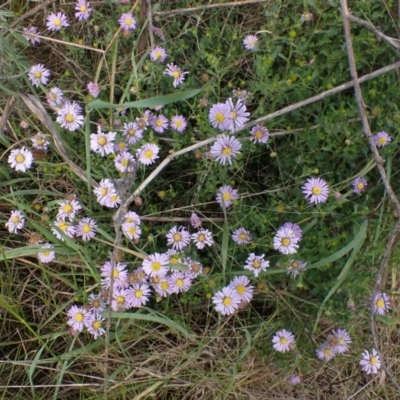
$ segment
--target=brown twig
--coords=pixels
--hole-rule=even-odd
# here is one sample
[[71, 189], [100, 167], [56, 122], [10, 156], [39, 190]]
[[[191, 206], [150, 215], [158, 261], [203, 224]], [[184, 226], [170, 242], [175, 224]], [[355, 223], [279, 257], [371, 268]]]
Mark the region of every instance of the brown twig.
[[[382, 284], [383, 278], [386, 274], [389, 259], [397, 239], [400, 228], [400, 204], [392, 188], [383, 165], [384, 161], [381, 157], [373, 139], [370, 127], [365, 110], [365, 106], [361, 91], [360, 85], [357, 72], [350, 29], [350, 15], [347, 4], [347, 0], [341, 0], [341, 9], [343, 20], [345, 37], [349, 63], [349, 68], [354, 84], [354, 88], [357, 105], [363, 128], [364, 133], [368, 140], [370, 147], [375, 159], [377, 168], [389, 197], [392, 204], [395, 208], [397, 213], [398, 219], [385, 250], [384, 256], [382, 260], [375, 286], [375, 291], [380, 290]], [[371, 303], [371, 329], [375, 348], [381, 357], [382, 366], [396, 388], [400, 391], [400, 387], [389, 368], [384, 361], [380, 351], [375, 328], [375, 321], [372, 301]]]

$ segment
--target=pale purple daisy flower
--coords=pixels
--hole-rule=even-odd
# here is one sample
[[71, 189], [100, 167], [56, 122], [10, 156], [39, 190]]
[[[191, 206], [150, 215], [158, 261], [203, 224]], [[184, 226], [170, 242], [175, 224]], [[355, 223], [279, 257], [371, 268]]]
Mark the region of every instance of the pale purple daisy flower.
[[192, 227], [197, 229], [201, 227], [202, 223], [200, 218], [196, 213], [192, 213], [190, 218], [190, 222], [192, 226]]
[[101, 130], [101, 126], [98, 126], [97, 133], [90, 134], [90, 148], [94, 153], [98, 154], [102, 157], [114, 153], [114, 143], [116, 135], [116, 132], [112, 132], [104, 133]]
[[156, 46], [150, 53], [150, 59], [152, 60], [150, 61], [163, 63], [167, 57], [167, 53], [166, 53], [165, 49], [159, 46]]
[[9, 219], [6, 223], [5, 225], [10, 233], [16, 233], [24, 227], [25, 223], [25, 219], [21, 211], [17, 210], [13, 210]]
[[292, 254], [296, 253], [299, 246], [297, 238], [293, 236], [293, 232], [291, 229], [285, 228], [284, 229], [280, 228], [274, 237], [273, 242], [274, 249], [279, 251], [283, 254]]
[[[81, 21], [83, 20], [87, 20], [90, 16], [92, 10], [86, 0], [78, 0], [76, 5], [75, 8], [76, 12], [74, 17]], [[96, 97], [98, 96], [93, 96]]]
[[60, 110], [56, 111], [58, 116], [56, 120], [62, 127], [70, 131], [75, 131], [83, 125], [84, 119], [82, 115], [82, 108], [75, 102], [65, 102]]
[[360, 360], [360, 364], [362, 367], [363, 371], [364, 371], [368, 374], [377, 374], [379, 369], [381, 368], [381, 362], [378, 354], [376, 350], [374, 349], [373, 348], [370, 354], [366, 349], [362, 353], [362, 359]]
[[122, 173], [128, 172], [132, 172], [135, 169], [136, 163], [135, 159], [133, 155], [126, 151], [119, 153], [115, 159], [114, 158], [114, 163], [117, 170]]
[[206, 247], [204, 246], [209, 246], [209, 247], [213, 245], [212, 233], [207, 229], [202, 229], [197, 232], [191, 235], [191, 238], [195, 244], [197, 248], [198, 249], [202, 249]]
[[385, 131], [380, 131], [382, 132], [379, 132], [375, 135], [373, 137], [374, 142], [377, 147], [384, 147], [390, 143], [391, 141], [391, 136], [386, 133]]
[[111, 286], [111, 277], [113, 277], [113, 282], [114, 288], [126, 288], [128, 285], [128, 272], [126, 268], [128, 264], [119, 263], [115, 263], [113, 269], [113, 262], [107, 261], [100, 269], [102, 279], [101, 283], [104, 288], [109, 289]]
[[47, 243], [42, 246], [42, 251], [37, 254], [39, 260], [43, 263], [48, 263], [52, 262], [55, 258], [55, 252], [51, 250], [53, 247], [50, 243]]
[[203, 269], [203, 268], [202, 264], [198, 261], [192, 259], [188, 257], [185, 262], [188, 266], [188, 270], [187, 273], [189, 275], [194, 279], [195, 278], [202, 273]]
[[65, 27], [68, 27], [69, 25], [67, 18], [65, 14], [61, 12], [56, 13], [52, 13], [47, 17], [46, 24], [47, 28], [51, 31], [58, 31]]
[[334, 329], [331, 334], [328, 335], [327, 339], [330, 346], [335, 348], [335, 352], [339, 354], [341, 354], [347, 352], [349, 348], [350, 343], [352, 343], [351, 337], [350, 336], [346, 330], [340, 328], [335, 331]]
[[280, 331], [277, 331], [272, 340], [273, 344], [273, 347], [276, 351], [284, 353], [293, 349], [293, 344], [295, 340], [294, 335], [290, 332], [284, 329]]
[[114, 184], [108, 179], [104, 179], [102, 180], [101, 180], [98, 187], [94, 189], [94, 194], [96, 195], [97, 199], [97, 200], [101, 205], [105, 205], [108, 197], [116, 193], [116, 190]]
[[260, 125], [257, 124], [251, 129], [250, 134], [252, 136], [250, 140], [254, 143], [265, 143], [267, 142], [269, 138], [269, 134], [268, 130], [264, 127]]
[[116, 208], [121, 203], [121, 199], [119, 195], [117, 193], [113, 193], [106, 197], [104, 205], [109, 208]]
[[91, 312], [95, 314], [101, 314], [105, 309], [105, 303], [104, 299], [102, 295], [98, 294], [91, 293], [89, 296], [88, 300], [88, 304], [90, 311]]
[[41, 39], [36, 36], [37, 35], [41, 35], [41, 34], [35, 26], [32, 26], [28, 28], [23, 28], [23, 37], [29, 42], [33, 45], [38, 44], [41, 42]]
[[55, 221], [54, 224], [51, 229], [52, 232], [58, 240], [64, 241], [64, 237], [63, 236], [60, 232], [61, 232], [66, 236], [72, 239], [75, 235], [76, 231], [74, 226], [70, 223], [69, 223], [64, 220], [60, 219]]
[[127, 122], [129, 123], [124, 123], [122, 134], [125, 138], [129, 146], [134, 144], [143, 138], [143, 129], [140, 129], [138, 124], [133, 122]]
[[143, 115], [143, 117], [138, 118], [137, 116], [136, 121], [140, 129], [146, 130], [151, 121], [154, 117], [152, 111], [148, 110], [146, 110]]
[[82, 207], [78, 201], [74, 199], [70, 200], [66, 200], [60, 203], [57, 215], [57, 220], [64, 220], [68, 218], [71, 221], [73, 221], [76, 215], [82, 208]]
[[124, 141], [114, 142], [114, 150], [117, 154], [118, 153], [125, 151], [128, 151], [128, 144]]
[[124, 235], [131, 240], [139, 240], [140, 236], [141, 236], [142, 232], [139, 226], [131, 222], [126, 222], [122, 224], [121, 228]]
[[124, 222], [129, 223], [133, 223], [137, 225], [140, 225], [141, 221], [140, 217], [137, 213], [133, 211], [128, 211], [124, 216]]
[[64, 102], [64, 96], [62, 90], [57, 87], [53, 87], [46, 95], [47, 103], [48, 101], [49, 105], [56, 108], [61, 107]]
[[335, 347], [333, 347], [328, 343], [324, 343], [316, 350], [316, 354], [319, 359], [328, 361], [335, 357], [337, 353]]
[[234, 106], [232, 99], [230, 97], [226, 102], [226, 104], [230, 110], [230, 118], [229, 131], [233, 132], [243, 127], [245, 123], [249, 120], [250, 113], [245, 110], [247, 110], [245, 104], [238, 100]]
[[234, 89], [232, 92], [234, 98], [235, 98], [239, 99], [242, 103], [246, 104], [246, 103], [249, 99], [251, 97], [252, 93], [244, 89]]
[[101, 89], [99, 85], [98, 84], [91, 81], [91, 82], [88, 83], [87, 88], [90, 94], [91, 95], [95, 98], [97, 98], [99, 96]]
[[164, 74], [170, 76], [174, 78], [173, 85], [175, 87], [176, 87], [182, 83], [185, 79], [185, 75], [190, 73], [188, 72], [182, 72], [182, 70], [177, 66], [173, 64], [167, 64], [167, 68], [164, 70]]
[[116, 312], [120, 312], [128, 309], [132, 307], [130, 301], [131, 299], [129, 290], [121, 287], [117, 287], [113, 292], [113, 296], [111, 304], [111, 309]]
[[229, 287], [235, 291], [243, 302], [248, 303], [252, 300], [253, 296], [254, 286], [250, 285], [250, 280], [245, 276], [237, 276], [230, 282]]
[[136, 29], [136, 21], [135, 17], [133, 17], [132, 13], [123, 13], [118, 21], [120, 25], [121, 28], [126, 31], [128, 30], [132, 30]]
[[163, 133], [165, 131], [164, 130], [168, 129], [169, 124], [168, 119], [163, 115], [161, 114], [151, 120], [151, 122], [150, 122], [154, 130], [159, 133]]
[[23, 148], [12, 150], [8, 158], [8, 163], [10, 164], [11, 168], [15, 169], [17, 171], [26, 172], [29, 168], [30, 170], [33, 160], [33, 156], [32, 152], [25, 147], [21, 147]]
[[300, 378], [302, 377], [297, 374], [294, 373], [289, 377], [287, 382], [293, 385], [297, 385], [301, 383], [302, 379]]
[[238, 308], [241, 301], [239, 296], [234, 290], [229, 287], [224, 287], [221, 291], [217, 292], [212, 298], [213, 303], [215, 306], [215, 310], [223, 315], [230, 315], [234, 313]]
[[143, 261], [142, 266], [144, 271], [148, 276], [153, 277], [161, 277], [167, 274], [169, 268], [168, 263], [169, 265], [169, 257], [165, 254], [155, 253], [148, 256], [149, 259]]
[[184, 132], [185, 128], [186, 130], [187, 124], [186, 119], [181, 115], [177, 115], [171, 118], [170, 127], [176, 131], [180, 133]]
[[170, 229], [166, 236], [167, 240], [167, 244], [168, 246], [172, 246], [173, 249], [180, 251], [184, 248], [189, 245], [190, 241], [190, 233], [182, 226], [179, 227], [175, 226], [174, 227]]
[[259, 40], [257, 36], [253, 35], [247, 35], [243, 40], [243, 44], [246, 50], [252, 50], [255, 48], [258, 41]]
[[105, 333], [105, 329], [103, 326], [103, 324], [105, 320], [100, 314], [91, 314], [87, 323], [87, 329], [88, 331], [93, 337], [96, 340], [100, 337]]
[[188, 291], [192, 285], [192, 278], [190, 275], [180, 271], [175, 271], [170, 277], [169, 281], [171, 294], [172, 293], [176, 294]]
[[159, 158], [158, 154], [160, 150], [158, 146], [152, 143], [145, 143], [141, 148], [137, 150], [137, 157], [138, 161], [145, 165], [149, 165], [154, 163], [157, 158]]
[[131, 307], [139, 308], [143, 306], [149, 301], [149, 297], [151, 293], [151, 291], [149, 285], [145, 283], [135, 283], [128, 291], [129, 300]]
[[232, 124], [231, 119], [230, 108], [228, 104], [224, 103], [218, 103], [213, 105], [210, 109], [209, 114], [209, 120], [214, 128], [222, 130], [229, 130]]
[[367, 187], [367, 181], [363, 178], [359, 177], [355, 179], [352, 184], [353, 188], [353, 190], [355, 193], [359, 193], [359, 194], [365, 191]]
[[88, 318], [89, 318], [91, 313], [86, 310], [82, 307], [79, 307], [74, 305], [68, 310], [67, 315], [70, 318], [67, 320], [67, 324], [72, 327], [75, 331], [79, 332], [82, 331], [87, 324]]
[[42, 133], [38, 132], [35, 136], [31, 138], [32, 143], [32, 147], [38, 150], [46, 151], [49, 147], [50, 146], [50, 142], [46, 140], [44, 135]]
[[373, 295], [373, 305], [372, 309], [373, 313], [377, 314], [378, 315], [383, 315], [387, 313], [390, 307], [390, 298], [386, 293], [382, 292], [378, 292]]
[[238, 191], [231, 186], [227, 185], [225, 185], [219, 188], [216, 196], [217, 203], [218, 202], [222, 208], [224, 205], [226, 209], [227, 208], [232, 204], [232, 201], [237, 200], [238, 196]]
[[232, 238], [235, 243], [239, 245], [243, 245], [251, 243], [252, 239], [250, 231], [247, 230], [242, 227], [240, 227], [232, 233]]
[[89, 241], [95, 237], [96, 235], [96, 231], [97, 225], [96, 221], [90, 218], [86, 217], [81, 220], [76, 227], [76, 235], [77, 237], [81, 237], [85, 241]]
[[253, 272], [255, 277], [258, 277], [259, 273], [266, 270], [269, 266], [269, 261], [265, 260], [264, 259], [265, 255], [263, 253], [261, 256], [257, 256], [253, 253], [251, 253], [247, 259], [244, 268]]
[[236, 158], [237, 154], [240, 154], [240, 150], [242, 146], [240, 142], [232, 136], [228, 136], [224, 135], [217, 139], [211, 148], [210, 151], [211, 156], [215, 158], [220, 164], [224, 165], [227, 163], [232, 164], [232, 158]]
[[311, 13], [307, 11], [306, 11], [301, 14], [301, 22], [308, 22], [312, 21], [313, 17], [312, 13]]
[[157, 294], [158, 295], [162, 297], [167, 297], [171, 292], [170, 278], [167, 276], [163, 276], [165, 277], [160, 278], [159, 282], [155, 285], [154, 284], [154, 289]]
[[279, 230], [288, 229], [292, 232], [292, 236], [298, 241], [301, 241], [302, 239], [302, 230], [298, 224], [296, 223], [287, 222], [279, 228]]
[[329, 191], [329, 187], [326, 181], [320, 178], [309, 178], [306, 182], [302, 187], [302, 191], [306, 199], [309, 199], [310, 204], [316, 204], [326, 202], [328, 198]]
[[296, 277], [299, 275], [300, 271], [305, 270], [307, 263], [305, 262], [300, 261], [296, 260], [291, 260], [289, 261], [289, 265], [287, 268], [287, 274], [292, 275], [292, 277]]
[[165, 41], [165, 38], [163, 34], [161, 29], [154, 26], [153, 25], [152, 30], [156, 35], [157, 36], [163, 41]]
[[43, 66], [45, 65], [38, 63], [40, 64], [33, 65], [29, 70], [28, 75], [29, 79], [33, 85], [37, 87], [41, 84], [45, 85], [48, 83], [50, 75], [50, 71]]

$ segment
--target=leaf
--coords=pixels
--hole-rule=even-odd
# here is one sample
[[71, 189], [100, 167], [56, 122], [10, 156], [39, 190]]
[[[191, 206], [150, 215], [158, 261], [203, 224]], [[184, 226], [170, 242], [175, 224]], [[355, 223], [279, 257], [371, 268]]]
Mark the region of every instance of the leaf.
[[163, 106], [168, 104], [185, 100], [195, 96], [201, 92], [201, 89], [194, 89], [192, 90], [188, 90], [177, 93], [172, 94], [163, 96], [154, 97], [147, 99], [131, 102], [119, 104], [114, 104], [106, 102], [99, 100], [95, 100], [87, 105], [89, 109], [99, 109], [122, 108], [149, 108], [157, 106]]

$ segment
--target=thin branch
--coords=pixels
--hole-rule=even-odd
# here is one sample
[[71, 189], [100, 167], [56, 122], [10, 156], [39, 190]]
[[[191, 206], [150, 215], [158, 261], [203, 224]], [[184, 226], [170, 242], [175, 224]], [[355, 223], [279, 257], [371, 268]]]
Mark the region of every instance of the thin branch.
[[[349, 17], [350, 15], [347, 4], [347, 0], [341, 0], [341, 9], [343, 20], [344, 30], [349, 63], [349, 67], [354, 84], [354, 88], [357, 105], [363, 128], [364, 133], [367, 138], [376, 162], [376, 166], [379, 172], [384, 185], [390, 199], [397, 212], [398, 219], [389, 241], [386, 247], [384, 255], [374, 289], [379, 289], [382, 283], [382, 279], [386, 272], [391, 253], [397, 240], [398, 234], [400, 227], [400, 204], [395, 194], [387, 177], [386, 172], [383, 166], [383, 161], [374, 142], [369, 124], [365, 110], [365, 106], [361, 91], [360, 85], [357, 72], [352, 41], [351, 37]], [[373, 310], [373, 305], [371, 302], [371, 329], [375, 348], [381, 357], [382, 365], [383, 368], [396, 388], [400, 391], [400, 387], [389, 368], [384, 361], [380, 351], [375, 328], [375, 320]]]

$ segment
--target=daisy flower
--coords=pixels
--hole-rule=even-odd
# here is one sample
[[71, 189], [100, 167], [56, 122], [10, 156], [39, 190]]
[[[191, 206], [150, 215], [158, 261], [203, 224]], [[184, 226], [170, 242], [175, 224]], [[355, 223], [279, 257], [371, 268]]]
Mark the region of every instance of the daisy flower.
[[354, 180], [352, 184], [353, 188], [353, 190], [355, 193], [359, 193], [359, 194], [365, 191], [367, 187], [367, 181], [363, 178], [359, 177]]
[[156, 35], [157, 36], [163, 41], [165, 41], [165, 38], [163, 34], [161, 29], [154, 26], [153, 25], [152, 30]]
[[[77, 5], [76, 3], [75, 10], [77, 11], [75, 14], [75, 18], [76, 18], [81, 21], [83, 20], [87, 20], [90, 16], [92, 10], [86, 0], [78, 0]], [[96, 97], [98, 96], [93, 96]]]
[[202, 223], [200, 218], [196, 213], [192, 213], [190, 218], [190, 222], [192, 226], [192, 227], [197, 229], [201, 227]]
[[289, 377], [287, 382], [293, 385], [296, 385], [301, 383], [302, 381], [301, 376], [298, 376], [300, 375], [293, 373], [295, 374], [293, 374]]
[[227, 185], [221, 186], [218, 190], [216, 197], [217, 202], [219, 203], [221, 207], [225, 206], [225, 208], [228, 208], [232, 203], [232, 201], [236, 200], [238, 197], [238, 191], [231, 186]]
[[381, 368], [381, 362], [378, 354], [376, 350], [374, 349], [373, 348], [370, 354], [366, 349], [362, 353], [362, 359], [360, 360], [360, 364], [362, 367], [363, 371], [364, 371], [368, 374], [377, 374], [379, 369]]
[[183, 272], [179, 271], [175, 271], [170, 277], [169, 281], [171, 294], [172, 293], [176, 294], [188, 291], [192, 285], [192, 277], [189, 275]]
[[166, 236], [167, 240], [167, 244], [168, 246], [172, 246], [172, 248], [177, 250], [180, 251], [185, 247], [189, 245], [190, 241], [190, 233], [182, 226], [179, 227], [175, 226], [174, 227], [170, 229]]
[[75, 102], [65, 102], [60, 110], [56, 111], [58, 116], [56, 120], [62, 127], [70, 131], [75, 131], [83, 125], [84, 119], [82, 115], [82, 108]]
[[203, 229], [191, 235], [191, 238], [194, 242], [197, 248], [198, 249], [202, 249], [206, 247], [204, 246], [209, 246], [209, 247], [213, 245], [212, 233], [207, 229]]
[[142, 232], [138, 225], [135, 224], [131, 222], [126, 222], [122, 224], [121, 228], [124, 235], [131, 240], [139, 240], [140, 237]]
[[8, 163], [10, 164], [11, 168], [15, 169], [17, 171], [26, 172], [29, 168], [30, 170], [33, 160], [33, 155], [30, 150], [29, 150], [25, 147], [21, 147], [23, 148], [12, 150], [8, 158]]
[[97, 225], [96, 221], [90, 218], [86, 217], [81, 220], [76, 227], [76, 235], [77, 237], [81, 237], [85, 241], [89, 241], [96, 236], [96, 231]]
[[309, 202], [312, 204], [316, 204], [326, 202], [328, 198], [329, 191], [329, 187], [326, 181], [320, 178], [309, 178], [306, 182], [302, 188], [302, 191], [306, 199], [310, 197]]
[[254, 35], [249, 35], [244, 38], [243, 43], [244, 47], [248, 50], [253, 50], [256, 46], [257, 41], [258, 43], [258, 37]]
[[118, 263], [114, 264], [114, 269], [111, 261], [107, 261], [100, 270], [102, 279], [101, 283], [104, 288], [109, 289], [111, 286], [111, 277], [113, 277], [113, 282], [114, 288], [126, 288], [128, 285], [128, 272], [126, 268], [128, 264]]
[[28, 73], [28, 77], [32, 84], [37, 87], [41, 84], [45, 85], [48, 83], [50, 75], [50, 71], [49, 70], [45, 68], [43, 64], [37, 64], [35, 65], [34, 65], [30, 68]]
[[64, 241], [64, 238], [60, 231], [65, 235], [70, 238], [74, 238], [76, 231], [74, 226], [64, 220], [61, 219], [54, 222], [54, 226], [51, 229], [52, 232], [59, 240]]
[[136, 20], [133, 16], [132, 13], [123, 13], [118, 21], [120, 25], [121, 28], [126, 31], [131, 30], [135, 30], [136, 28]]
[[170, 127], [176, 131], [180, 133], [184, 132], [187, 126], [187, 122], [185, 118], [181, 115], [177, 115], [171, 118]]
[[124, 222], [128, 223], [132, 223], [138, 225], [142, 224], [141, 223], [141, 220], [139, 216], [136, 212], [132, 211], [128, 211], [124, 216]]
[[230, 108], [228, 104], [224, 103], [217, 103], [212, 106], [209, 112], [209, 120], [214, 128], [222, 130], [229, 130], [232, 124], [231, 119]]
[[145, 143], [141, 148], [137, 150], [137, 157], [138, 161], [145, 165], [149, 165], [154, 163], [157, 158], [159, 158], [158, 154], [160, 149], [157, 145], [150, 143]]
[[121, 199], [119, 195], [116, 193], [112, 193], [114, 194], [111, 194], [105, 198], [105, 203], [104, 205], [109, 208], [116, 208], [121, 203]]
[[306, 11], [301, 14], [301, 22], [308, 22], [312, 21], [313, 17], [313, 16], [310, 12]]
[[168, 120], [164, 115], [160, 114], [160, 115], [152, 119], [151, 122], [150, 122], [154, 130], [159, 133], [163, 133], [165, 131], [164, 130], [168, 129], [169, 124]]
[[95, 98], [97, 98], [99, 96], [101, 89], [99, 85], [98, 84], [91, 81], [91, 82], [88, 83], [87, 88], [91, 96], [92, 96]]
[[278, 229], [281, 230], [287, 229], [291, 231], [292, 235], [292, 237], [298, 241], [301, 241], [302, 239], [302, 230], [298, 224], [289, 222], [287, 222]]
[[164, 70], [164, 74], [170, 76], [174, 78], [173, 85], [175, 87], [176, 87], [182, 83], [185, 79], [185, 75], [189, 73], [190, 72], [182, 72], [182, 70], [177, 66], [173, 64], [167, 64], [167, 68]]
[[281, 227], [277, 232], [273, 240], [274, 249], [279, 251], [283, 254], [292, 254], [296, 253], [299, 246], [298, 243], [298, 238], [294, 237], [291, 229], [286, 228], [282, 229]]
[[10, 233], [16, 233], [24, 227], [25, 223], [25, 219], [21, 211], [17, 210], [13, 210], [12, 212], [11, 210], [11, 215], [8, 221], [5, 225]]
[[384, 147], [388, 145], [391, 141], [391, 136], [386, 133], [385, 131], [380, 131], [382, 132], [379, 132], [375, 135], [373, 137], [374, 142], [377, 147]]
[[47, 103], [48, 101], [49, 105], [56, 108], [61, 107], [64, 101], [64, 96], [62, 90], [57, 87], [53, 87], [46, 95]]
[[215, 158], [220, 164], [224, 165], [228, 162], [230, 166], [232, 163], [232, 158], [236, 158], [237, 154], [239, 154], [242, 146], [240, 142], [232, 136], [228, 136], [224, 135], [217, 139], [211, 148], [210, 151], [211, 156]]
[[167, 297], [171, 292], [170, 278], [166, 276], [163, 277], [159, 279], [161, 280], [157, 283], [159, 284], [154, 285], [155, 292], [160, 296], [163, 297]]
[[55, 252], [50, 250], [51, 249], [54, 247], [51, 244], [47, 243], [42, 246], [42, 251], [37, 254], [39, 260], [43, 263], [48, 263], [52, 262], [55, 258]]
[[101, 180], [98, 187], [94, 189], [94, 193], [96, 196], [99, 203], [104, 206], [107, 202], [107, 199], [112, 195], [116, 194], [116, 190], [114, 184], [108, 179], [104, 179], [102, 180]]
[[321, 345], [316, 351], [317, 356], [319, 359], [328, 361], [335, 357], [336, 353], [337, 355], [335, 347], [330, 346], [330, 344], [329, 343], [325, 343]]
[[269, 138], [269, 134], [268, 130], [264, 127], [260, 125], [257, 124], [252, 128], [250, 132], [251, 138], [250, 140], [254, 143], [265, 143], [267, 142]]
[[143, 138], [143, 129], [140, 129], [137, 123], [131, 122], [127, 122], [129, 123], [124, 123], [122, 134], [125, 138], [128, 145], [132, 145], [134, 144]]
[[242, 245], [251, 243], [252, 239], [250, 231], [247, 230], [242, 227], [240, 227], [232, 233], [232, 237], [233, 241], [239, 245]]
[[90, 311], [91, 312], [95, 314], [101, 314], [105, 309], [105, 303], [104, 299], [102, 295], [98, 294], [91, 293], [89, 296], [88, 300], [88, 304]]
[[149, 259], [143, 261], [142, 266], [144, 271], [148, 276], [153, 277], [155, 276], [160, 277], [166, 275], [169, 269], [169, 257], [165, 254], [155, 253], [148, 256]]
[[294, 277], [294, 278], [298, 276], [300, 272], [301, 271], [305, 269], [307, 264], [308, 263], [296, 260], [291, 260], [289, 261], [289, 265], [287, 268], [287, 274], [293, 275], [291, 276]]
[[191, 276], [193, 279], [195, 278], [202, 273], [203, 267], [201, 263], [195, 260], [193, 260], [189, 258], [190, 259], [187, 259], [185, 263], [188, 265], [188, 269], [187, 274]]
[[128, 294], [129, 300], [131, 307], [139, 308], [144, 305], [148, 302], [151, 291], [149, 285], [145, 283], [136, 283], [129, 289], [128, 290]]
[[377, 314], [378, 315], [383, 315], [387, 313], [390, 307], [390, 298], [386, 293], [382, 292], [378, 292], [374, 294], [373, 299], [373, 305], [372, 309], [373, 313]]
[[157, 46], [150, 52], [150, 59], [152, 60], [150, 61], [163, 63], [167, 57], [167, 54], [164, 48]]
[[100, 314], [92, 314], [89, 318], [87, 324], [87, 328], [88, 332], [94, 337], [95, 341], [105, 333], [105, 328], [103, 328], [103, 324], [105, 320]]
[[274, 349], [279, 352], [284, 352], [292, 350], [294, 341], [295, 341], [294, 335], [290, 332], [284, 329], [280, 331], [277, 331], [272, 340]]
[[46, 140], [44, 135], [42, 133], [38, 132], [35, 136], [31, 138], [32, 143], [32, 147], [37, 150], [45, 151], [49, 148], [50, 144], [50, 142]]
[[68, 310], [67, 315], [70, 318], [67, 320], [67, 324], [72, 327], [75, 331], [79, 332], [83, 330], [88, 321], [89, 316], [90, 318], [90, 313], [82, 307], [79, 307], [74, 305]]
[[67, 18], [65, 14], [61, 12], [56, 13], [52, 13], [47, 17], [46, 24], [47, 28], [51, 31], [58, 31], [62, 29], [64, 27], [68, 27], [69, 25]]
[[122, 151], [124, 152], [120, 152], [114, 160], [114, 163], [117, 170], [122, 173], [128, 172], [132, 172], [135, 169], [136, 163], [134, 156], [127, 151]]
[[240, 302], [240, 298], [238, 294], [232, 289], [227, 286], [220, 291], [215, 294], [212, 298], [213, 303], [215, 306], [215, 310], [223, 315], [230, 315], [234, 313], [238, 309]]
[[248, 90], [240, 89], [236, 89], [232, 90], [233, 97], [238, 99], [243, 103], [245, 104], [249, 99], [251, 97], [252, 93], [247, 91]]
[[335, 331], [334, 329], [332, 332], [328, 337], [328, 342], [332, 348], [333, 346], [334, 348], [336, 353], [341, 354], [347, 352], [349, 348], [350, 343], [352, 343], [351, 337], [345, 329], [340, 329], [340, 328]]
[[247, 259], [244, 268], [253, 272], [256, 278], [257, 276], [258, 278], [259, 273], [266, 270], [269, 266], [269, 261], [264, 260], [265, 255], [257, 256], [253, 253], [251, 253]]
[[252, 300], [254, 288], [250, 283], [250, 280], [245, 276], [237, 276], [230, 282], [229, 287], [235, 291], [243, 302], [248, 303]]
[[41, 41], [42, 40], [35, 35], [41, 35], [41, 34], [36, 27], [32, 26], [28, 28], [23, 28], [23, 36], [31, 45], [39, 44]]
[[73, 199], [74, 200], [64, 200], [66, 201], [60, 203], [57, 215], [57, 220], [64, 220], [68, 218], [72, 222], [76, 215], [82, 208], [82, 207], [78, 201]]
[[146, 110], [144, 113], [143, 117], [139, 118], [137, 116], [136, 121], [140, 129], [146, 130], [148, 125], [149, 125], [152, 118], [154, 118], [153, 114], [150, 110]]
[[113, 297], [111, 303], [111, 309], [116, 312], [124, 311], [125, 310], [130, 308], [131, 306], [130, 300], [131, 298], [129, 290], [124, 288], [119, 287], [115, 289], [113, 293]]
[[97, 134], [94, 133], [90, 134], [90, 148], [94, 153], [98, 154], [103, 157], [109, 154], [114, 154], [114, 141], [116, 136], [116, 132], [103, 133], [100, 126], [98, 126]]
[[231, 132], [233, 132], [243, 127], [245, 123], [249, 120], [250, 113], [245, 110], [247, 110], [245, 104], [239, 100], [238, 100], [234, 106], [232, 99], [230, 97], [226, 103], [230, 110], [230, 121], [229, 128]]

